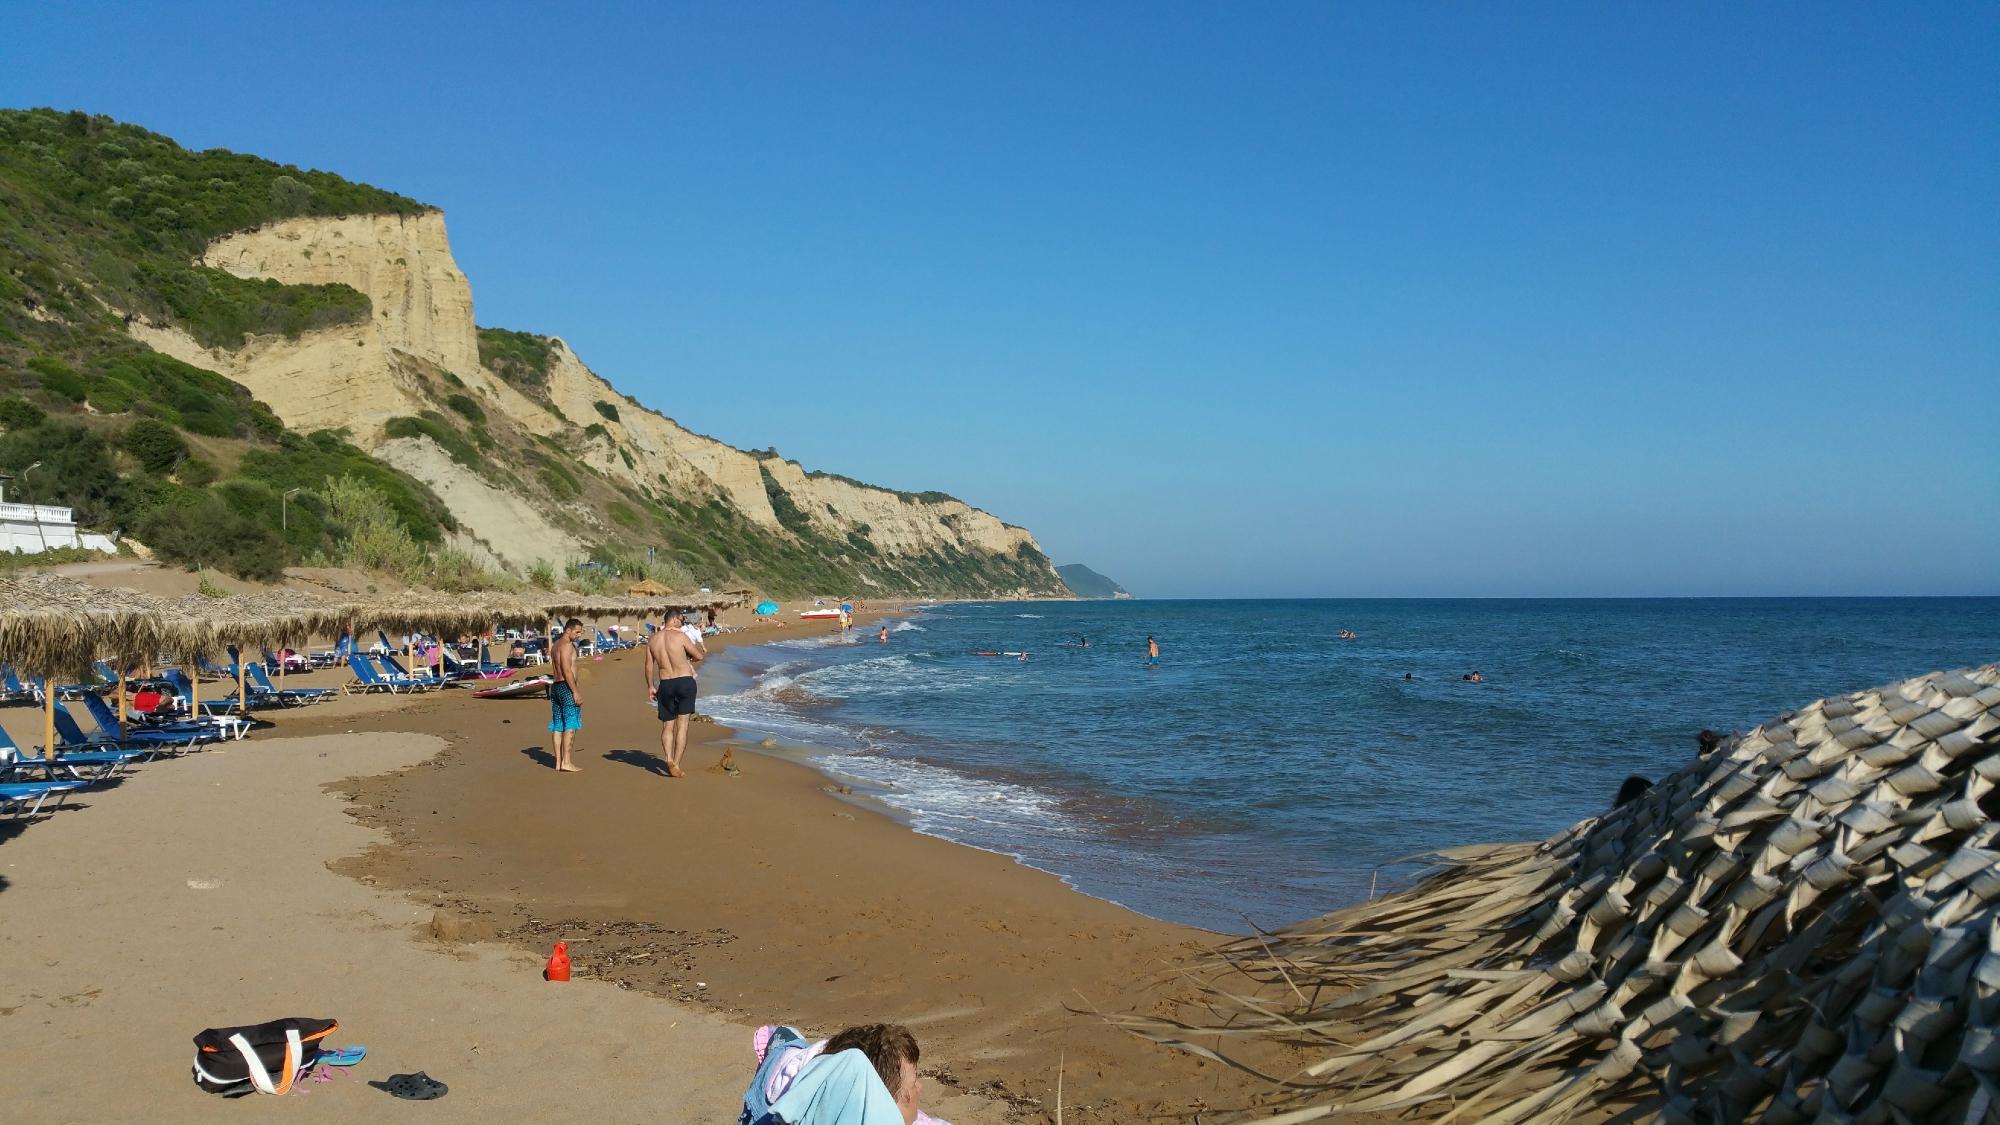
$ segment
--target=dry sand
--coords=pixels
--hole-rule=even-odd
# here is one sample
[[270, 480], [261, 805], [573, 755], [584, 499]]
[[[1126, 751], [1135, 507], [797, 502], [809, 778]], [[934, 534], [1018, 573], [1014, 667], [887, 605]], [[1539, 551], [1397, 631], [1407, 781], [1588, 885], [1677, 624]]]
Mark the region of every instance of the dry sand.
[[[1242, 1105], [1256, 1093], [1231, 1071], [1134, 1040], [1070, 1009], [1152, 1007], [1157, 977], [1210, 943], [1212, 935], [1146, 919], [998, 856], [932, 839], [835, 795], [817, 772], [771, 756], [739, 752], [733, 776], [714, 768], [726, 730], [698, 724], [684, 781], [654, 773], [659, 728], [645, 704], [636, 652], [583, 663], [582, 774], [558, 775], [548, 768], [545, 701], [479, 701], [458, 690], [417, 697], [367, 696], [276, 714], [277, 728], [225, 749], [152, 764], [0, 847], [0, 942], [16, 956], [0, 992], [0, 1039], [14, 1060], [0, 1075], [0, 1104], [31, 1107], [31, 1120], [211, 1117], [220, 1107], [185, 1079], [191, 1036], [203, 1027], [300, 1014], [341, 1018], [340, 1040], [371, 1047], [359, 1075], [312, 1087], [306, 1112], [351, 1115], [389, 1102], [361, 1080], [421, 1068], [453, 1086], [431, 1113], [539, 1120], [729, 1121], [749, 1071], [748, 1030], [758, 1022], [793, 1022], [818, 1035], [872, 1019], [910, 1023], [923, 1043], [927, 1110], [962, 1124], [1054, 1119], [1058, 1070], [1071, 1123], [1181, 1118], [1200, 1105]], [[538, 967], [556, 938], [570, 939], [579, 980], [566, 987], [541, 982]], [[427, 936], [438, 907], [469, 935], [496, 942], [445, 945]], [[75, 1081], [109, 1056], [124, 1060], [117, 1083]], [[37, 714], [13, 708], [0, 721], [32, 742]], [[750, 642], [823, 626], [789, 623], [735, 635]], [[291, 682], [332, 687], [347, 676], [321, 672]], [[192, 890], [187, 880], [221, 880], [218, 890]]]
[[[0, 987], [0, 1036], [9, 1060], [0, 1070], [0, 1101], [13, 1121], [203, 1121], [248, 1112], [197, 1090], [188, 1077], [192, 1035], [203, 1028], [294, 1015], [339, 1018], [333, 1042], [368, 1045], [369, 1059], [327, 1084], [307, 1083], [284, 1102], [253, 1099], [297, 1121], [345, 1121], [389, 1113], [392, 1099], [365, 1083], [421, 1068], [452, 1087], [449, 1096], [421, 1111], [436, 1121], [557, 1120], [718, 1122], [732, 1120], [750, 1066], [749, 1029], [712, 1012], [591, 981], [551, 984], [540, 979], [540, 959], [499, 944], [445, 944], [431, 938], [432, 906], [330, 872], [329, 861], [358, 852], [380, 837], [352, 819], [325, 785], [341, 777], [416, 766], [444, 748], [430, 735], [275, 737], [136, 768], [124, 784], [71, 799], [78, 807], [30, 827], [0, 849], [0, 945], [10, 956]], [[999, 1121], [998, 1110], [940, 1098], [938, 1109], [962, 1123]]]

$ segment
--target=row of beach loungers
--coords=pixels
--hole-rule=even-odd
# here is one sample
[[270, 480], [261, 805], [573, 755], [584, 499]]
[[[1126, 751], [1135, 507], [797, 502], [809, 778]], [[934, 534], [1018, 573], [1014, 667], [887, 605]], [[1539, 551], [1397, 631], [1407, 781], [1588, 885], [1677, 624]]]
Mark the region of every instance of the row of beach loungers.
[[[0, 705], [46, 705], [46, 692], [54, 691], [53, 717], [56, 739], [52, 754], [30, 754], [0, 729], [0, 817], [29, 819], [58, 809], [71, 793], [116, 780], [131, 764], [197, 751], [225, 742], [241, 740], [254, 727], [249, 711], [311, 705], [347, 692], [359, 694], [431, 691], [459, 681], [502, 678], [513, 673], [506, 665], [460, 658], [448, 645], [436, 654], [445, 669], [441, 676], [434, 667], [404, 668], [386, 637], [381, 635], [375, 651], [362, 651], [345, 642], [331, 651], [277, 654], [264, 649], [262, 662], [242, 663], [234, 649], [227, 667], [205, 660], [196, 661], [197, 672], [218, 682], [243, 685], [243, 699], [235, 693], [200, 701], [198, 712], [188, 704], [198, 693], [185, 670], [171, 666], [150, 680], [128, 680], [136, 699], [160, 684], [173, 692], [155, 691], [164, 702], [154, 711], [121, 715], [106, 696], [117, 683], [116, 670], [99, 660], [95, 682], [51, 685], [39, 678], [23, 680], [11, 666], [0, 666]], [[342, 689], [278, 687], [270, 674], [281, 666], [294, 673], [335, 667], [345, 662], [355, 679]], [[594, 637], [597, 652], [636, 648], [643, 640], [600, 631]], [[79, 704], [95, 729], [86, 731], [70, 705]]]

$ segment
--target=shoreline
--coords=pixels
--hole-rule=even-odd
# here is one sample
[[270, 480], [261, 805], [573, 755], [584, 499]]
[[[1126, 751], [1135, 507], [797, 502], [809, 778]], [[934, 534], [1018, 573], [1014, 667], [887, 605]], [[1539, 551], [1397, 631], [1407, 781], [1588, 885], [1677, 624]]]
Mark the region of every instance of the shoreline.
[[[819, 759], [837, 753], [836, 749], [784, 738], [781, 734], [766, 734], [762, 740], [718, 718], [704, 725], [717, 732], [717, 737], [748, 753], [813, 770], [828, 781], [826, 795], [897, 824], [913, 834], [1011, 861], [1024, 868], [1055, 878], [1075, 893], [1160, 924], [1194, 930], [1220, 942], [1238, 935], [1161, 917], [1115, 899], [1083, 889], [1071, 875], [1036, 865], [1026, 855], [927, 831], [917, 824], [919, 813], [894, 806], [884, 796], [893, 786], [840, 772]], [[921, 615], [916, 602], [886, 607], [855, 614], [855, 631], [864, 632], [863, 623], [878, 624], [882, 619], [903, 614]], [[711, 653], [790, 639], [795, 636], [747, 637], [739, 633], [712, 638]], [[1045, 599], [1003, 599], [1011, 602], [1082, 600], [1049, 598]], [[770, 748], [759, 744], [766, 739], [778, 743]], [[946, 602], [931, 602], [924, 605], [955, 604]], [[754, 684], [757, 676], [750, 675], [747, 681]], [[690, 748], [697, 744], [691, 732]]]
[[[341, 873], [454, 906], [503, 943], [544, 954], [553, 936], [574, 935], [578, 972], [757, 1023], [790, 1021], [818, 1034], [870, 1019], [909, 1023], [924, 1043], [924, 1072], [937, 1085], [1005, 1100], [1018, 1119], [1051, 1119], [1059, 1080], [1068, 1120], [1082, 1122], [1182, 1118], [1192, 1107], [1248, 1105], [1263, 1089], [1232, 1070], [1141, 1041], [1086, 1013], [1147, 1007], [1162, 1001], [1161, 975], [1213, 945], [1214, 933], [1158, 921], [1082, 891], [1012, 857], [920, 832], [813, 763], [766, 751], [719, 722], [694, 725], [686, 780], [669, 782], [646, 769], [657, 747], [658, 721], [635, 701], [639, 654], [631, 651], [584, 664], [585, 725], [577, 751], [586, 771], [559, 781], [534, 757], [546, 739], [544, 701], [488, 702], [449, 692], [331, 720], [360, 735], [394, 728], [438, 735], [449, 747], [422, 765], [342, 783], [353, 815], [384, 830], [391, 840], [337, 866]], [[813, 621], [727, 633], [718, 649], [812, 634]], [[573, 818], [550, 815], [550, 796], [574, 780], [593, 792]], [[634, 951], [634, 930], [671, 936], [665, 954]], [[732, 777], [713, 763], [729, 747], [745, 750]], [[286, 720], [318, 723], [308, 710]], [[870, 622], [896, 609], [871, 608]]]

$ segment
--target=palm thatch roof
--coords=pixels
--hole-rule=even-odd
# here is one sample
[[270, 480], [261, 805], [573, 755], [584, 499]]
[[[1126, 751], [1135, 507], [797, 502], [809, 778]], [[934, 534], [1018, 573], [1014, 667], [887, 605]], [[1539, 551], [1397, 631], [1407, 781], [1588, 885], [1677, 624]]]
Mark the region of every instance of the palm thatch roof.
[[100, 656], [135, 653], [205, 643], [205, 625], [177, 613], [157, 599], [131, 591], [104, 589], [48, 573], [22, 573], [0, 577], [0, 657], [30, 675], [79, 676]]
[[[1728, 741], [1626, 805], [1542, 843], [1452, 849], [1429, 856], [1439, 870], [1412, 887], [1291, 928], [1224, 946], [1206, 978], [1204, 1005], [1181, 1018], [1117, 1017], [1140, 1035], [1231, 1062], [1249, 1045], [1288, 1045], [1314, 1060], [1282, 1080], [1289, 1113], [1254, 1118], [1267, 1125], [1362, 1113], [1441, 1115], [1450, 1121], [1558, 1121], [1624, 1104], [1655, 1105], [1662, 1121], [1867, 1122], [1993, 1121], [2000, 1117], [2000, 678], [2000, 665], [1984, 665], [1817, 702]], [[1214, 1053], [1191, 1040], [1236, 1044]]]
[[664, 584], [652, 579], [644, 579], [629, 586], [628, 593], [635, 597], [655, 597], [671, 595], [674, 591]]

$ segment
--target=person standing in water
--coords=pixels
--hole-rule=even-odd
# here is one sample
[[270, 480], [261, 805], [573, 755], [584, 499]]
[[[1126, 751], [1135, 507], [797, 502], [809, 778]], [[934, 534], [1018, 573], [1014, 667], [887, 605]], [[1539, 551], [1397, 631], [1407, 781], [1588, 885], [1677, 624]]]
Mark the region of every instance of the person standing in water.
[[1147, 666], [1157, 666], [1160, 654], [1160, 647], [1156, 639], [1150, 633], [1147, 638]]
[[685, 777], [680, 765], [685, 752], [688, 728], [695, 710], [696, 693], [695, 666], [705, 659], [705, 652], [682, 631], [683, 615], [677, 610], [667, 614], [666, 627], [656, 631], [648, 641], [643, 668], [649, 699], [656, 703], [658, 718], [663, 722], [661, 746], [669, 777]]
[[565, 624], [551, 654], [554, 679], [550, 686], [551, 718], [549, 726], [553, 744], [554, 768], [559, 772], [581, 772], [573, 762], [575, 734], [581, 727], [580, 698], [576, 677], [577, 643], [583, 632], [579, 619], [571, 618]]
[[886, 624], [880, 627], [878, 631], [878, 641], [883, 644], [889, 643], [889, 630]]

